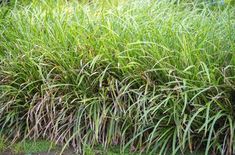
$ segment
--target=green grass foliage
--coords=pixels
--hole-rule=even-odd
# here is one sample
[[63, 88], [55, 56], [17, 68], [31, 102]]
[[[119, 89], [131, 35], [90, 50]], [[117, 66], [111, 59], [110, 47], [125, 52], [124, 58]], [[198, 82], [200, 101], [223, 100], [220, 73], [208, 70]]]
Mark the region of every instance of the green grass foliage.
[[221, 6], [212, 6], [206, 3], [188, 2], [181, 2], [177, 3], [157, 0], [97, 1], [86, 3], [81, 3], [74, 1], [35, 0], [29, 3], [14, 3], [0, 8], [0, 133], [9, 139], [18, 139], [29, 138], [33, 139], [44, 138], [67, 146], [71, 146], [82, 152], [84, 146], [88, 145], [92, 148], [100, 144], [105, 147], [120, 146], [120, 150], [141, 151], [151, 154], [174, 154], [188, 150], [193, 151], [205, 149], [204, 153], [232, 154], [235, 143], [235, 15], [235, 7], [228, 4]]

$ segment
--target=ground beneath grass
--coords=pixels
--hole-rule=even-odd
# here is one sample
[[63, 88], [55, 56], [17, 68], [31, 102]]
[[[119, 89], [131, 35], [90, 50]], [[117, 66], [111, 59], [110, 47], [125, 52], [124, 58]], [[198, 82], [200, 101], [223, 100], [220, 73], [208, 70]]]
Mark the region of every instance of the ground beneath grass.
[[[1, 154], [0, 152], [0, 155], [59, 155], [61, 152], [62, 146], [55, 145], [48, 141], [25, 141], [27, 142], [23, 142], [17, 143], [9, 148], [5, 149]], [[149, 155], [146, 153], [131, 152], [127, 150], [125, 153], [120, 153], [120, 150], [116, 147], [110, 148], [112, 149], [105, 150], [101, 147], [98, 147], [94, 149], [86, 149], [84, 150], [86, 155], [121, 155], [119, 154], [126, 155]], [[72, 148], [68, 148], [61, 154], [64, 155], [76, 155], [79, 153], [76, 153]], [[201, 155], [204, 153], [200, 152], [195, 152], [197, 153], [187, 153], [184, 155]], [[181, 155], [181, 153], [176, 154], [179, 155]]]

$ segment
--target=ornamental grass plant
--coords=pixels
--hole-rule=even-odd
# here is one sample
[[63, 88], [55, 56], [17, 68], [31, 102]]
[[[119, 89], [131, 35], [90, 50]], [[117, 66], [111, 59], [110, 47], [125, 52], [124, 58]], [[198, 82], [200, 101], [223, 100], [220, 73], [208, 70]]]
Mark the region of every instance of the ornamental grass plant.
[[97, 1], [83, 3], [74, 1], [35, 0], [31, 2], [17, 2], [0, 8], [0, 134], [13, 141], [25, 139], [46, 139], [65, 146], [70, 146], [82, 153], [85, 146], [93, 147], [100, 145], [106, 148], [113, 146], [119, 147], [121, 152], [129, 148], [130, 151], [143, 152], [150, 154], [172, 154], [183, 153], [188, 150], [192, 152], [202, 149], [205, 154], [230, 154], [235, 153], [235, 66], [235, 7], [228, 4], [221, 6], [212, 6], [205, 2], [181, 2], [177, 3], [165, 0], [159, 1], [155, 0]]

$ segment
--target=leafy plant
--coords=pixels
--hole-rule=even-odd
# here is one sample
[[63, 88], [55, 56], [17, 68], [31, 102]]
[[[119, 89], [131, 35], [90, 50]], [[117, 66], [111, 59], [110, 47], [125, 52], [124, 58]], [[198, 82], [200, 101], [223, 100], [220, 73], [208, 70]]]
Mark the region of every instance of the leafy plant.
[[10, 139], [47, 139], [63, 145], [62, 152], [67, 146], [71, 146], [78, 152], [82, 153], [87, 145], [92, 149], [99, 144], [104, 147], [119, 146], [121, 152], [129, 148], [129, 152], [147, 152], [151, 154], [169, 154], [184, 153], [187, 149], [192, 152], [203, 149], [205, 154], [231, 154], [234, 150], [235, 144], [234, 139], [235, 121], [234, 117], [235, 63], [234, 49], [235, 35], [235, 26], [234, 6], [230, 5], [212, 7], [206, 3], [193, 2], [151, 1], [131, 0], [105, 4], [101, 1], [95, 1], [91, 3], [80, 3], [76, 1], [64, 2], [66, 1], [43, 0], [41, 1], [33, 1], [28, 5], [23, 5], [16, 2], [14, 7], [5, 15], [4, 9], [0, 9], [0, 54], [0, 133], [5, 135]]

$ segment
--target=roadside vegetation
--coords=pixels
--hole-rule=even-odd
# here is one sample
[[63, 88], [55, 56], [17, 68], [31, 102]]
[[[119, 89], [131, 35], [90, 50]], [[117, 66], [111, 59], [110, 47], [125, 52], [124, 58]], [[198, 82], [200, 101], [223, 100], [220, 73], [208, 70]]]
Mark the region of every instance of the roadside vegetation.
[[[72, 147], [81, 154], [87, 148], [93, 148], [100, 146], [106, 149], [114, 147], [122, 153], [126, 151], [150, 154], [175, 154], [179, 153], [203, 151], [203, 154], [230, 154], [235, 153], [235, 30], [235, 8], [231, 0], [222, 5], [205, 2], [184, 1], [180, 2], [150, 0], [104, 1], [82, 2], [57, 0], [35, 0], [33, 1], [13, 2], [0, 8], [0, 133], [10, 142], [15, 142], [26, 139], [44, 139], [63, 146], [62, 151], [68, 147]], [[0, 149], [3, 147], [0, 139]]]

